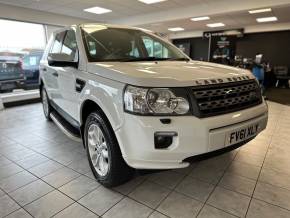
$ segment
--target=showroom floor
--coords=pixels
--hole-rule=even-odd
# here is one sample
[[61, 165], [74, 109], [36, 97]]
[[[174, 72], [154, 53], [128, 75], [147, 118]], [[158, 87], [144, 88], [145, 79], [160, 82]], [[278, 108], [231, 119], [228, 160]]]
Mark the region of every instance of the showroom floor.
[[268, 129], [256, 139], [240, 149], [212, 159], [193, 164], [189, 168], [155, 173], [141, 174], [127, 184], [110, 190], [99, 185], [94, 179], [88, 165], [85, 152], [80, 143], [73, 142], [63, 135], [53, 123], [46, 122], [43, 116], [41, 104], [35, 104], [8, 109], [0, 112], [0, 217], [44, 217], [54, 216], [59, 217], [79, 218], [92, 217], [115, 217], [138, 218], [148, 217], [152, 218], [173, 217], [180, 218], [197, 217], [290, 217], [290, 131], [290, 107], [270, 102], [270, 115]]

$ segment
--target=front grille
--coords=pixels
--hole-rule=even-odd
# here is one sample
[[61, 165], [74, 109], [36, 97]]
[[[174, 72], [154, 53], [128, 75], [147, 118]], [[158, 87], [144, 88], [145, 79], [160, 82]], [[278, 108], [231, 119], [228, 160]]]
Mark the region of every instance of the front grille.
[[198, 117], [206, 117], [218, 115], [236, 111], [248, 108], [259, 104], [262, 102], [262, 98], [260, 88], [258, 84], [255, 80], [247, 80], [249, 81], [235, 82], [224, 84], [219, 84], [207, 86], [203, 86], [197, 87], [192, 88], [193, 96], [193, 107]]

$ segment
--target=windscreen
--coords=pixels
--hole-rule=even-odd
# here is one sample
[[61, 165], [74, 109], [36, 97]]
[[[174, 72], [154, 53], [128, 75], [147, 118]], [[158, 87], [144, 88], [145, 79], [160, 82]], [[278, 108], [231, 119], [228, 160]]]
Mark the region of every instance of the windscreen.
[[137, 29], [112, 28], [100, 25], [85, 25], [81, 28], [82, 30], [82, 34], [89, 62], [116, 61], [132, 61], [177, 60], [189, 60], [186, 56], [174, 46], [159, 38], [153, 35]]

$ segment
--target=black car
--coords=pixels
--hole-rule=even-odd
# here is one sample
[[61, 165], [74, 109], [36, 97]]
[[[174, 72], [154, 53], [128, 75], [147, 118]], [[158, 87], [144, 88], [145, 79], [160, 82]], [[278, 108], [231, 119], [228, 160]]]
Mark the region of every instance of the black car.
[[10, 92], [17, 88], [23, 88], [24, 86], [24, 73], [22, 69], [22, 54], [18, 53], [6, 52], [0, 52], [0, 92]]
[[22, 68], [26, 79], [25, 81], [25, 85], [27, 89], [33, 88], [37, 88], [38, 87], [39, 79], [39, 64], [43, 54], [43, 51], [33, 51], [28, 54], [24, 55], [23, 59], [23, 63]]

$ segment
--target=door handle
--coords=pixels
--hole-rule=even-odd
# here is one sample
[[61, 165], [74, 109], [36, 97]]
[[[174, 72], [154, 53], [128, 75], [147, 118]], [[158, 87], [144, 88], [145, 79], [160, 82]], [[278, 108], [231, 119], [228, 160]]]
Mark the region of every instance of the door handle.
[[52, 73], [53, 76], [58, 77], [58, 73], [56, 72]]
[[42, 71], [47, 72], [47, 68], [43, 67], [45, 68], [41, 68]]

